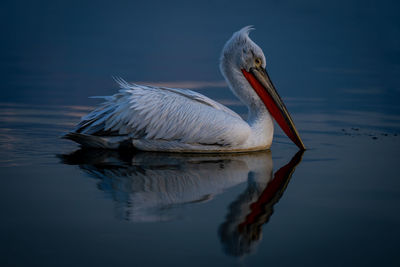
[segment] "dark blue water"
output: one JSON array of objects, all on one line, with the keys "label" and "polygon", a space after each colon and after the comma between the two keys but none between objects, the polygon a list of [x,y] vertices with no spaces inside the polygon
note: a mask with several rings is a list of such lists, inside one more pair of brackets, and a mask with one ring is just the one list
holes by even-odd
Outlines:
[{"label": "dark blue water", "polygon": [[[0,197],[0,266],[214,266],[399,266],[400,260],[398,255],[400,190],[397,167],[400,160],[400,31],[399,4],[394,1],[227,1],[212,2],[122,1],[117,3],[80,1],[3,1],[0,5]],[[87,96],[112,94],[118,89],[111,76],[121,76],[126,80],[194,89],[225,104],[243,116],[247,109],[228,91],[218,70],[219,53],[230,34],[246,25],[254,25],[256,29],[250,36],[266,53],[268,72],[291,113],[302,138],[308,149],[303,155],[277,127],[274,142],[270,152],[233,155],[182,155],[151,153],[121,153],[93,150],[79,150],[78,145],[58,138],[73,127],[97,102]]]}]

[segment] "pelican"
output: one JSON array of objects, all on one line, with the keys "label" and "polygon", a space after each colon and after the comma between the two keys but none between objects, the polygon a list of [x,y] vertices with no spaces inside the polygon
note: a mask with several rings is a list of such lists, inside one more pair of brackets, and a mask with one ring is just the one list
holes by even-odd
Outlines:
[{"label": "pelican", "polygon": [[85,147],[116,149],[123,147],[132,147],[139,150],[149,151],[214,153],[256,151],[269,149],[272,143],[273,135],[273,117],[285,133],[301,150],[306,150],[286,107],[277,92],[266,71],[266,60],[261,48],[249,38],[249,32],[253,29],[250,25],[234,33],[224,46],[220,60],[220,69],[231,90],[248,108],[248,117],[246,122],[239,115],[230,109],[203,95],[190,90],[171,88],[147,86],[128,83],[120,78],[116,79],[120,87],[119,92],[111,96],[103,97],[106,101],[97,108],[82,118],[75,130],[65,135],[64,138],[73,140]]}]

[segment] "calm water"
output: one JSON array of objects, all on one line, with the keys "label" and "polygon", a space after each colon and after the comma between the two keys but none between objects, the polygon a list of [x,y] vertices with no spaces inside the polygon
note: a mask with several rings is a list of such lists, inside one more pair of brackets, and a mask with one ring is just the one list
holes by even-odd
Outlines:
[{"label": "calm water", "polygon": [[[2,30],[0,49],[0,212],[0,266],[289,266],[399,266],[398,243],[400,236],[400,181],[397,168],[400,161],[400,32],[399,5],[388,1],[336,1],[332,3],[285,1],[232,1],[189,3],[121,2],[116,4],[64,1],[21,2],[1,3],[0,26]],[[97,102],[87,96],[112,94],[118,89],[110,77],[116,75],[132,81],[191,88],[218,100],[245,117],[246,109],[227,89],[218,70],[218,57],[224,43],[234,31],[251,23],[258,29],[250,35],[264,50],[270,75],[290,111],[304,142],[309,149],[303,155],[278,128],[271,151],[234,155],[188,155],[153,153],[119,153],[111,151],[85,150],[59,137],[71,129]]]}]

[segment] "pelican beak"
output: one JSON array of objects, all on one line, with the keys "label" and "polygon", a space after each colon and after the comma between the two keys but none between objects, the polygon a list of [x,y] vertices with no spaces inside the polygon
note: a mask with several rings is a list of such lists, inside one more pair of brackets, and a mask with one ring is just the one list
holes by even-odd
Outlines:
[{"label": "pelican beak", "polygon": [[297,131],[293,121],[291,118],[289,113],[282,100],[276,90],[269,77],[269,76],[264,68],[260,66],[261,67],[256,67],[250,68],[249,72],[244,69],[241,70],[243,74],[253,88],[261,99],[267,108],[270,113],[274,118],[281,128],[290,139],[302,150],[306,149]]}]

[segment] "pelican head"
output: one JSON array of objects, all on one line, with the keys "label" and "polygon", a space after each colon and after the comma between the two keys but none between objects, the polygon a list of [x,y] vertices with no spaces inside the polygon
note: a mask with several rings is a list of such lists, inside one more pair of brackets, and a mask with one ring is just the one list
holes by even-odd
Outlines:
[{"label": "pelican head", "polygon": [[220,61],[220,68],[222,73],[234,94],[243,102],[247,105],[251,114],[268,110],[269,114],[273,117],[285,133],[300,149],[305,150],[305,147],[290,116],[288,111],[268,75],[266,69],[266,60],[262,49],[249,38],[249,32],[254,29],[250,26],[247,26],[236,32],[232,36],[225,45],[223,49]]}]

